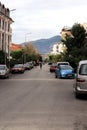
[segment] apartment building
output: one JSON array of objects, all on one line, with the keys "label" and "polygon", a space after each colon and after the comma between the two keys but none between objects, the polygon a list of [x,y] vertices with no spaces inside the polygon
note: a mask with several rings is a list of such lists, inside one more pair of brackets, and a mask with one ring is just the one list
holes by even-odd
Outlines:
[{"label": "apartment building", "polygon": [[0,50],[1,50],[5,52],[8,59],[10,58],[10,45],[12,41],[12,30],[10,25],[11,25],[13,21],[10,17],[10,12],[9,8],[5,8],[5,6],[3,3],[2,5],[0,1]]},{"label": "apartment building", "polygon": [[86,31],[87,33],[87,23],[82,23],[84,24],[81,24],[84,28]]},{"label": "apartment building", "polygon": [[[65,26],[61,31],[61,39],[65,40],[66,35],[71,36],[72,36],[71,29],[71,27],[69,27]],[[79,25],[83,26],[87,33],[87,23],[84,23]]]},{"label": "apartment building", "polygon": [[22,45],[14,43],[12,43],[10,47],[10,51],[18,51],[23,49]]},{"label": "apartment building", "polygon": [[72,36],[71,32],[71,28],[65,26],[61,31],[61,39],[65,40],[66,35],[71,36]]},{"label": "apartment building", "polygon": [[59,54],[63,53],[66,49],[65,45],[61,42],[57,42],[59,43],[56,43],[52,46],[50,50],[50,54],[56,55]]}]

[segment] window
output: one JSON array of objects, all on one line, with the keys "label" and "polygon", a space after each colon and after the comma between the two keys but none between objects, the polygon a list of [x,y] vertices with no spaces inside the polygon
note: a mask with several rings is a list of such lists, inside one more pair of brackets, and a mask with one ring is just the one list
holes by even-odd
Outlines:
[{"label": "window", "polygon": [[87,75],[87,64],[82,64],[79,71],[79,74],[83,75]]},{"label": "window", "polygon": [[7,22],[5,22],[5,30],[7,30]]},{"label": "window", "polygon": [[4,19],[2,22],[2,29],[4,29]]},{"label": "window", "polygon": [[8,33],[10,30],[10,24],[8,22]]},{"label": "window", "polygon": [[1,18],[0,20],[0,29],[1,27]]}]

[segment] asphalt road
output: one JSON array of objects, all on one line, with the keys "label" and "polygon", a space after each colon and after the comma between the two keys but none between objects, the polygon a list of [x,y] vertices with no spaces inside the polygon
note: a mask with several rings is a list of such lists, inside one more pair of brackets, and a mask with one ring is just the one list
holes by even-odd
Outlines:
[{"label": "asphalt road", "polygon": [[23,74],[12,74],[9,79],[0,79],[0,130],[87,130],[87,98],[75,99],[75,97],[73,93],[73,79],[55,79],[54,73],[50,73],[49,70],[49,66],[45,64],[41,70],[39,67],[36,67],[30,71],[27,71]]}]

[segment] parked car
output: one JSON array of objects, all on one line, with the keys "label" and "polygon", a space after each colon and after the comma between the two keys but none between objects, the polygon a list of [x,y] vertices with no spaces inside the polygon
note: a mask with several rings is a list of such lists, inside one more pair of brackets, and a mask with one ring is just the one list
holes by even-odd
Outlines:
[{"label": "parked car", "polygon": [[80,98],[78,97],[82,94],[87,94],[87,60],[82,60],[84,61],[80,61],[78,67],[77,66],[77,71],[75,80],[74,85],[74,90],[76,98]]},{"label": "parked car", "polygon": [[48,65],[52,65],[52,62],[48,62]]},{"label": "parked car", "polygon": [[25,69],[24,65],[22,64],[15,64],[13,68],[11,70],[12,73],[24,73]]},{"label": "parked car", "polygon": [[62,65],[70,65],[69,62],[65,62],[67,61],[63,62],[57,62],[57,66]]},{"label": "parked car", "polygon": [[5,65],[0,65],[0,77],[4,78],[8,78],[9,76],[9,72],[10,74],[9,68]]},{"label": "parked car", "polygon": [[75,77],[74,70],[70,65],[60,65],[56,67],[55,72],[55,78],[74,78]]},{"label": "parked car", "polygon": [[32,70],[33,67],[34,69],[34,65],[33,62],[28,62]]},{"label": "parked car", "polygon": [[31,69],[31,65],[28,63],[26,63],[24,64],[25,70],[30,70]]},{"label": "parked car", "polygon": [[55,64],[54,62],[51,66],[50,64],[50,72],[55,72],[55,70],[57,66],[56,62]]}]

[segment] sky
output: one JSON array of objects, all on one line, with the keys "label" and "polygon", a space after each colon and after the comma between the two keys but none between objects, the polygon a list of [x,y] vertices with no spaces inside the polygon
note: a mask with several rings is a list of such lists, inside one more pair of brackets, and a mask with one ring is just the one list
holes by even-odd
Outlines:
[{"label": "sky", "polygon": [[[13,20],[14,21],[11,26],[12,28],[12,42],[15,43],[19,44],[24,42],[31,41],[39,39],[44,39],[52,37],[58,35],[60,35],[61,30],[66,26],[68,27],[72,27],[75,23],[80,23],[82,24],[87,22],[87,14],[86,16],[87,10],[87,0],[14,0],[16,1],[10,0],[0,0],[2,4],[4,4],[6,8],[9,8],[10,10],[10,16]],[[11,11],[14,9],[16,9],[15,11]]]}]

